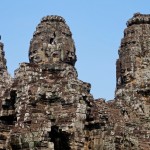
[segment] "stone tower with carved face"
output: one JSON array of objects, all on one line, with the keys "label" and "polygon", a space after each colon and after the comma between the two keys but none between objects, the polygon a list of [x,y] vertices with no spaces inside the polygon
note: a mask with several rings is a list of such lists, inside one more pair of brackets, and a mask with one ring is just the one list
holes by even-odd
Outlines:
[{"label": "stone tower with carved face", "polygon": [[7,142],[8,143],[7,148],[15,150],[20,149],[24,150],[28,149],[55,150],[65,150],[78,149],[83,150],[85,146],[85,133],[84,129],[85,127],[87,107],[93,99],[92,95],[90,93],[90,84],[78,80],[77,76],[77,72],[74,66],[76,61],[75,47],[69,27],[66,24],[64,18],[57,16],[46,16],[41,21],[33,35],[33,37],[30,43],[29,54],[30,63],[22,63],[19,68],[15,72],[14,89],[16,89],[15,105],[15,109],[17,121],[16,120],[15,125],[11,131],[10,136]]},{"label": "stone tower with carved face", "polygon": [[149,66],[150,58],[150,15],[145,15],[138,13],[136,13],[127,23],[127,27],[124,31],[124,37],[121,42],[121,45],[119,51],[119,58],[117,62],[117,81],[116,98],[124,100],[124,102],[128,105],[133,108],[134,111],[138,114],[145,114],[146,117],[150,116],[149,106],[150,97],[149,99],[150,93],[150,64]]}]

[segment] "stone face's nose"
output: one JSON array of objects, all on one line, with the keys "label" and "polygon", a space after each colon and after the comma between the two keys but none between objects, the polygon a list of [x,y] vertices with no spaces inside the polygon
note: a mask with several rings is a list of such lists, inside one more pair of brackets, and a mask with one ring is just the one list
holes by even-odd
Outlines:
[{"label": "stone face's nose", "polygon": [[68,26],[63,18],[59,16],[47,16],[43,18],[40,23],[37,27],[35,32],[34,33],[33,38],[30,43],[29,55],[29,59],[31,63],[42,64],[51,63],[62,62],[70,64],[74,66],[76,61],[75,47],[74,42],[72,38],[72,34]]}]

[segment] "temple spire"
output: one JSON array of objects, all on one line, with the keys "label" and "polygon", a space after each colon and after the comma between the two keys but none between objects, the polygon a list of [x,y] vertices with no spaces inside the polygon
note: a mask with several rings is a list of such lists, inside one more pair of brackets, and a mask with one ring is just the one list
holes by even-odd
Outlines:
[{"label": "temple spire", "polygon": [[[7,69],[5,55],[4,49],[4,45],[0,40],[0,70],[5,69]],[[0,39],[1,41],[1,37],[0,35]]]}]

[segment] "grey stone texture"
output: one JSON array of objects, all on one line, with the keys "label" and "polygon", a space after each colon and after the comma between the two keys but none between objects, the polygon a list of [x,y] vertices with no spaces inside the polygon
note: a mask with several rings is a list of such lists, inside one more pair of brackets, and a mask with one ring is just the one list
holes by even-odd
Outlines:
[{"label": "grey stone texture", "polygon": [[30,43],[29,52],[29,63],[21,63],[19,68],[15,72],[15,77],[11,78],[7,71],[6,60],[4,57],[3,43],[0,42],[0,100],[0,150],[88,150],[146,150],[150,149],[150,67],[149,63],[150,59],[150,15],[144,15],[137,12],[127,23],[127,27],[124,31],[124,36],[121,41],[121,45],[119,49],[119,58],[116,64],[116,88],[114,100],[106,101],[102,98],[95,100],[90,93],[91,85],[78,79],[78,75],[75,67],[75,63],[77,59],[75,46],[70,29],[63,18],[59,16],[47,16],[43,18],[36,28]]}]

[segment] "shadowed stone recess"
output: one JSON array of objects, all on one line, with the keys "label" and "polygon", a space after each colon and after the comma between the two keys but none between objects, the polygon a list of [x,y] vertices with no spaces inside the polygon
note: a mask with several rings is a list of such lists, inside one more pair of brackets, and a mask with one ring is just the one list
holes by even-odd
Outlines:
[{"label": "shadowed stone recess", "polygon": [[10,77],[7,71],[6,61],[4,55],[3,43],[0,43],[0,132],[0,150],[88,150],[148,150],[150,147],[150,64],[150,15],[144,15],[137,12],[127,23],[127,27],[124,31],[124,35],[118,52],[119,57],[116,63],[116,88],[114,100],[106,101],[102,98],[95,100],[90,93],[91,85],[78,79],[78,75],[74,66],[76,61],[76,51],[71,31],[63,18],[59,16],[47,16],[43,18],[36,28],[30,43],[29,52],[29,63],[21,63],[18,69],[16,70],[14,80]]}]

